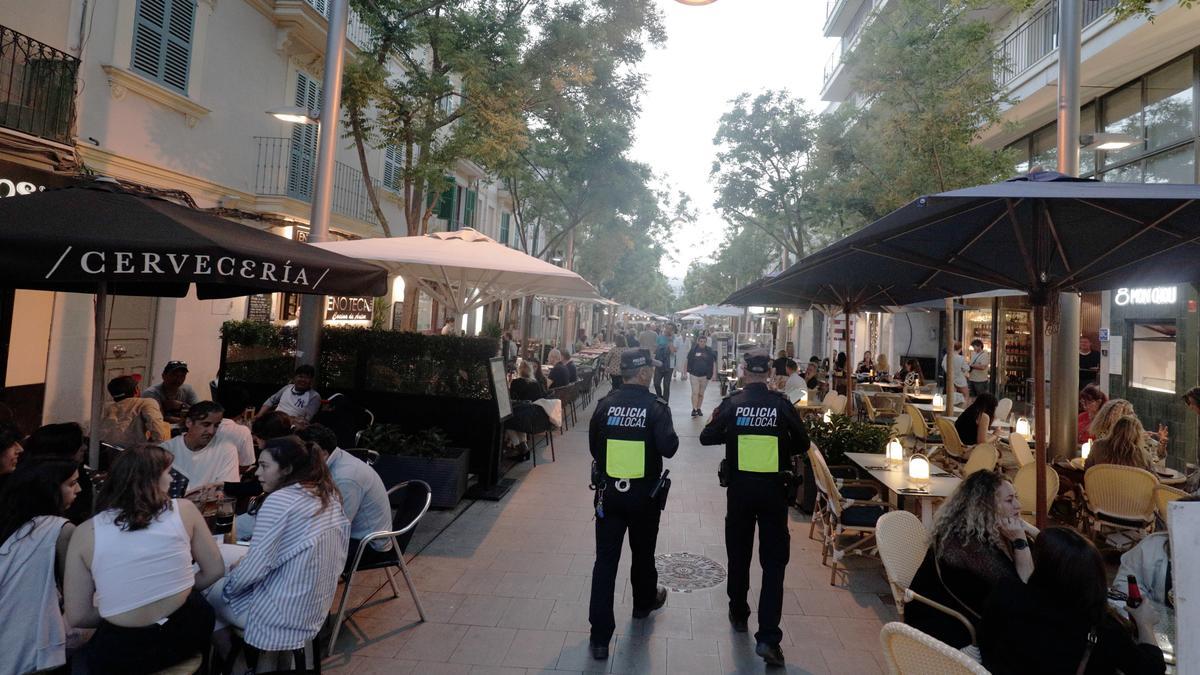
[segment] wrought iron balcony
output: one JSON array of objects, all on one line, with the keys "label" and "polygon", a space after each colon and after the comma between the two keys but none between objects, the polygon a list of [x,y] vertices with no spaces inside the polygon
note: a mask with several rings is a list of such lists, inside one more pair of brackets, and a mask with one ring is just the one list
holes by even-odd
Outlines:
[{"label": "wrought iron balcony", "polygon": [[[999,84],[1006,85],[1012,82],[1058,48],[1059,0],[1050,0],[1004,38],[997,47],[996,55],[995,78]],[[1119,0],[1091,0],[1083,4],[1082,24],[1085,28],[1098,21],[1117,5]]]},{"label": "wrought iron balcony", "polygon": [[0,25],[0,126],[63,144],[71,144],[75,117],[75,85],[80,62],[76,57],[44,44],[10,28]]},{"label": "wrought iron balcony", "polygon": [[[257,160],[255,176],[255,194],[269,196],[283,196],[310,203],[312,199],[316,166],[316,155],[315,144],[309,145],[292,138],[268,137],[255,137],[257,148]],[[332,205],[332,212],[378,226],[378,221],[370,204],[362,171],[337,161],[335,165]],[[381,196],[383,187],[381,181],[373,178],[372,182]]]}]

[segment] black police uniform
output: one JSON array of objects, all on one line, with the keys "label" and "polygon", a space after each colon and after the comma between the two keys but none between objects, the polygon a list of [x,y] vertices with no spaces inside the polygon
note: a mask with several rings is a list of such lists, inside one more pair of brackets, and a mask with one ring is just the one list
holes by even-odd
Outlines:
[{"label": "black police uniform", "polygon": [[764,383],[753,383],[723,400],[699,438],[702,445],[725,444],[728,481],[725,531],[728,560],[728,589],[731,619],[745,620],[751,613],[746,599],[756,522],[759,529],[759,553],[763,576],[758,609],[759,629],[755,637],[758,642],[778,646],[782,637],[780,626],[786,566],[789,560],[790,536],[788,526],[787,486],[782,472],[792,469],[792,457],[807,450],[809,443],[802,421],[784,394],[770,391]]},{"label": "black police uniform", "polygon": [[[613,602],[616,575],[626,529],[632,556],[630,575],[635,609],[654,609],[657,591],[657,578],[654,555],[661,511],[657,500],[651,502],[650,493],[662,473],[662,458],[675,456],[679,443],[667,404],[653,395],[645,385],[627,382],[598,402],[589,426],[589,446],[601,479],[597,485],[596,558],[593,571],[589,615],[592,645],[607,645],[615,629]],[[638,358],[639,351],[622,354],[622,366],[626,369],[628,360]],[[618,491],[618,479],[628,480],[627,492]],[[647,352],[640,352],[641,363],[650,364]]]}]

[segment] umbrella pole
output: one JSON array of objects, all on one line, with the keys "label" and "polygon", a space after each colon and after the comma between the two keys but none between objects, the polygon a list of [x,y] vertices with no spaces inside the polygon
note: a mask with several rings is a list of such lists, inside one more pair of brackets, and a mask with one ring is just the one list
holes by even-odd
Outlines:
[{"label": "umbrella pole", "polygon": [[853,355],[852,344],[853,328],[850,322],[850,306],[846,305],[844,308],[846,344],[846,370],[845,375],[846,379],[847,399],[845,415],[852,415],[855,405],[853,394],[854,368],[852,359]]},{"label": "umbrella pole", "polygon": [[1045,368],[1044,337],[1045,305],[1037,304],[1034,308],[1032,345],[1034,352],[1034,395],[1030,398],[1034,400],[1035,463],[1038,469],[1036,475],[1036,526],[1043,530],[1047,525],[1046,493],[1047,489],[1045,471],[1047,453],[1045,436],[1047,428],[1046,422],[1043,418],[1046,405],[1045,396]]},{"label": "umbrella pole", "polygon": [[105,327],[107,323],[108,306],[108,290],[106,282],[99,282],[95,297],[94,320],[93,373],[88,454],[88,466],[95,470],[99,470],[100,441],[99,437],[100,419],[102,414],[104,387]]}]

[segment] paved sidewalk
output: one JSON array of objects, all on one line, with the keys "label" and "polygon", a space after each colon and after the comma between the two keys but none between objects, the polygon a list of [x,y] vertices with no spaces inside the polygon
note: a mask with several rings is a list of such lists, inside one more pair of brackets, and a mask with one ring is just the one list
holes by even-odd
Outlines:
[{"label": "paved sidewalk", "polygon": [[[624,552],[618,580],[617,633],[608,661],[593,661],[589,655],[587,610],[594,546],[586,428],[590,410],[579,412],[579,425],[556,437],[557,461],[551,464],[549,449],[540,450],[538,467],[525,463],[508,474],[518,482],[501,502],[474,502],[410,563],[429,621],[421,624],[409,595],[394,600],[382,590],[347,625],[326,665],[328,673],[512,674],[552,672],[673,673],[760,673],[767,668],[753,652],[756,618],[751,616],[749,634],[735,634],[729,626],[724,582],[709,590],[670,594],[667,606],[643,621],[631,620],[628,549]],[[849,582],[829,586],[830,569],[821,565],[819,543],[808,539],[809,519],[793,509],[791,552],[786,581],[783,649],[788,659],[787,673],[842,673],[858,675],[886,672],[878,637],[882,624],[897,617],[878,560],[852,558]],[[699,445],[702,418],[690,418],[687,384],[676,381],[671,406],[681,446],[675,458],[665,461],[674,483],[659,535],[657,553],[692,552],[726,563],[723,532],[725,495],[715,476],[722,448]],[[376,573],[371,584],[357,584],[351,600],[356,604],[383,579]],[[715,383],[706,394],[705,420],[720,399]],[[759,576],[756,557],[751,573],[755,584]],[[755,607],[758,589],[754,587],[748,601]]]}]

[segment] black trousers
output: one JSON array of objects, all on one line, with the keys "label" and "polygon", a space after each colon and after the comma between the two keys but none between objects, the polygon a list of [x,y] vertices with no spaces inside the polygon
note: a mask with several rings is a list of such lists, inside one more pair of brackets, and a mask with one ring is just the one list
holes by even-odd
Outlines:
[{"label": "black trousers", "polygon": [[657,579],[654,556],[661,512],[657,503],[650,500],[649,495],[655,480],[647,478],[632,481],[629,492],[621,493],[616,490],[613,479],[609,479],[603,499],[604,517],[595,519],[596,559],[593,570],[589,615],[592,642],[606,645],[615,630],[614,599],[616,575],[627,529],[632,557],[630,575],[634,608],[652,608],[656,599]]},{"label": "black trousers", "polygon": [[759,629],[755,636],[757,641],[777,646],[782,639],[781,620],[785,572],[790,556],[790,541],[785,484],[775,473],[759,477],[738,473],[731,477],[727,493],[727,511],[725,533],[728,561],[728,589],[730,614],[739,618],[749,618],[750,612],[746,597],[750,586],[750,571],[756,523],[759,531],[759,557],[762,570],[762,584],[758,607]]},{"label": "black trousers", "polygon": [[211,640],[215,621],[214,611],[198,591],[193,590],[183,605],[173,613],[161,624],[133,628],[116,626],[103,620],[84,650],[85,659],[90,673],[105,674],[141,674],[157,672],[207,650]]},{"label": "black trousers", "polygon": [[656,368],[653,379],[653,384],[656,395],[669,402],[673,370],[669,369]]}]

